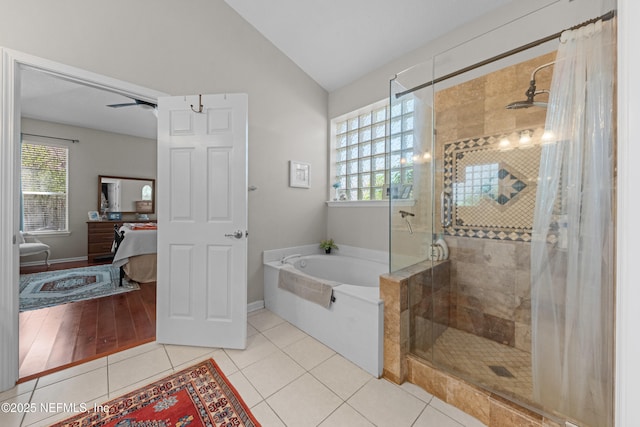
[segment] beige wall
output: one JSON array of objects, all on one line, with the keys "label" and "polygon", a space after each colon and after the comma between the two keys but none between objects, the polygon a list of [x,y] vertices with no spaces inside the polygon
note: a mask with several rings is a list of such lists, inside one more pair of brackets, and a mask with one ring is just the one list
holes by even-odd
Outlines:
[{"label": "beige wall", "polygon": [[[346,244],[350,246],[365,248],[382,251],[388,251],[389,223],[388,225],[389,209],[388,205],[378,207],[337,207],[329,208],[328,219],[328,231],[327,236],[333,238],[336,242]],[[360,232],[355,234],[353,231],[356,227]],[[384,239],[379,239],[380,235],[386,236]]]},{"label": "beige wall", "polygon": [[[221,0],[146,0],[128,1],[68,0],[64,2],[5,0],[0,15],[0,45],[174,95],[206,93],[246,92],[249,98],[249,185],[256,185],[259,190],[249,193],[248,303],[263,299],[262,250],[319,242],[326,232],[327,162],[327,92],[316,83]],[[288,163],[289,159],[311,163],[311,189],[288,188]],[[131,174],[133,167],[118,174]]]},{"label": "beige wall", "polygon": [[[39,138],[32,138],[34,142],[51,143],[68,147],[69,153],[69,235],[59,236],[42,236],[39,240],[51,245],[51,260],[87,257],[87,229],[88,211],[98,210],[98,175],[124,176],[155,179],[157,170],[156,141],[147,139],[30,119],[22,119],[22,132],[61,138],[78,139],[79,143]],[[42,256],[35,256],[22,261],[42,260]]]}]

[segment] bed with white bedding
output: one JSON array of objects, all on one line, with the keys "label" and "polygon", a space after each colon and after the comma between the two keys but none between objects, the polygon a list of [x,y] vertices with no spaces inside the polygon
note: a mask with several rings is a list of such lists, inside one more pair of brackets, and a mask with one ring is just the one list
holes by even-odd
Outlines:
[{"label": "bed with white bedding", "polygon": [[142,283],[156,281],[157,261],[157,225],[153,223],[148,224],[126,223],[118,230],[124,233],[124,238],[120,244],[114,256],[113,263],[114,267],[123,267],[124,271],[128,278],[134,281]]}]

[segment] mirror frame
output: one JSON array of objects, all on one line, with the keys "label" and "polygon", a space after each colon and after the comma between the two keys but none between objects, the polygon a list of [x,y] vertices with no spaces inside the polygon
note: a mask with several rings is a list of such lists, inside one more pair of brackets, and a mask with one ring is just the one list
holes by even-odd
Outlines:
[{"label": "mirror frame", "polygon": [[[101,204],[102,180],[103,178],[125,180],[146,181],[151,182],[152,192],[151,204],[152,203],[151,211],[141,212],[147,214],[155,214],[155,202],[156,194],[155,183],[155,179],[151,178],[127,177],[122,176],[102,175],[98,175],[98,189],[97,202],[98,212],[102,213]],[[124,214],[134,214],[139,213],[136,211],[118,211]]]}]

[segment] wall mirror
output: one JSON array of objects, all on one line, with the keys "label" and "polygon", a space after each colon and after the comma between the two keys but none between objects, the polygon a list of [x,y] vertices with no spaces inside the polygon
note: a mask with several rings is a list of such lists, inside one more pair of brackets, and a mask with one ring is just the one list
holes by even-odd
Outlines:
[{"label": "wall mirror", "polygon": [[155,209],[155,179],[112,176],[99,175],[98,208],[99,212],[120,212],[125,214],[130,213],[154,213]]}]

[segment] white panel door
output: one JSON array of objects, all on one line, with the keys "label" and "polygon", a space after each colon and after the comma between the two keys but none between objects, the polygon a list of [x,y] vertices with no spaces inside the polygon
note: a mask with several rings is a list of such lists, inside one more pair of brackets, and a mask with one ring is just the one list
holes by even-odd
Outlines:
[{"label": "white panel door", "polygon": [[248,98],[246,94],[228,94],[224,95],[202,95],[203,110],[199,113],[200,96],[161,97],[158,101],[158,172],[157,181],[158,239],[157,302],[157,341],[162,343],[243,349],[246,345],[247,285],[247,113]]}]

